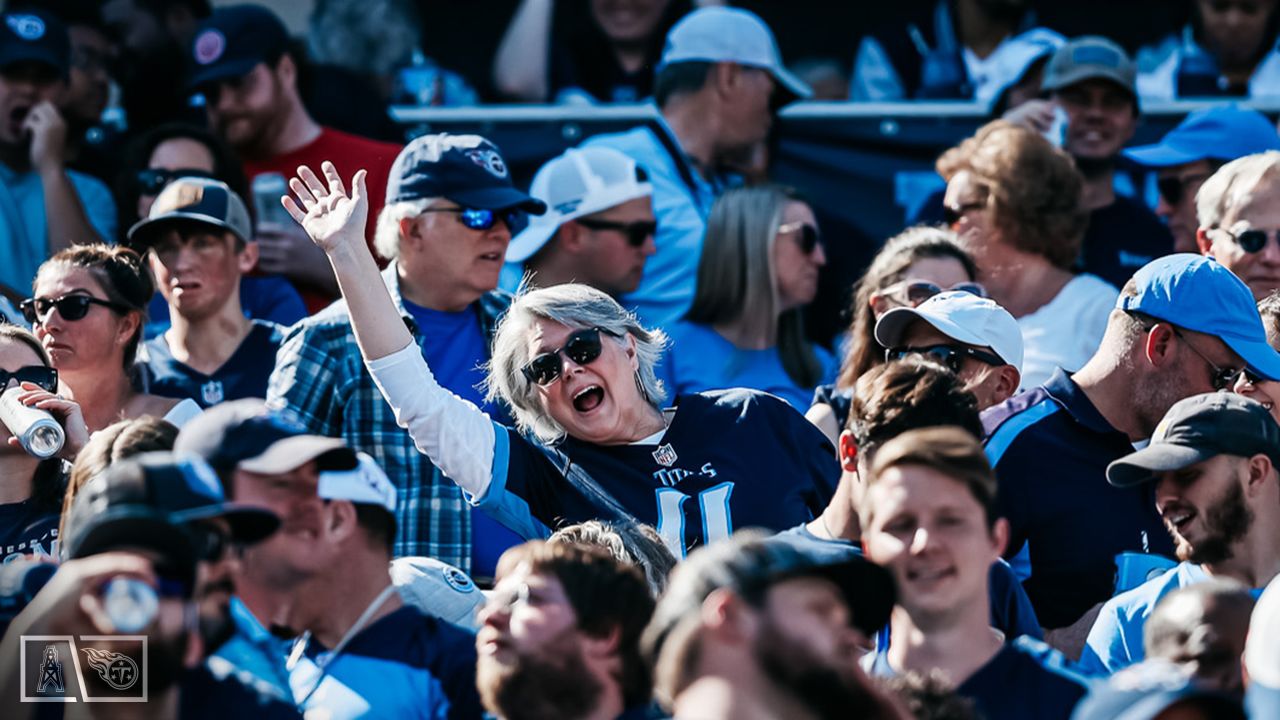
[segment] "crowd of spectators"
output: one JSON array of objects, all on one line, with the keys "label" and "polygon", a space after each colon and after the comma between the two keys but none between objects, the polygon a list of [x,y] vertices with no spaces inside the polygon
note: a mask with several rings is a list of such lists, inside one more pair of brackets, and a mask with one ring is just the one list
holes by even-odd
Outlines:
[{"label": "crowd of spectators", "polygon": [[[770,29],[768,7],[708,0],[519,0],[481,77],[429,44],[430,8],[405,0],[318,0],[305,38],[294,38],[271,7],[190,0],[8,0],[0,17],[0,670],[3,717],[292,718],[960,718],[1069,720],[1280,717],[1280,142],[1273,120],[1239,101],[1280,95],[1275,0],[1197,0],[1163,14],[1143,34],[1108,33],[1026,0],[939,0],[871,11],[837,54]],[[963,100],[989,108],[989,121],[933,160],[941,182],[848,290],[847,329],[829,347],[805,329],[837,238],[807,194],[770,178],[779,110],[808,98],[868,101]],[[545,103],[647,103],[652,122],[589,138],[542,164],[526,189],[495,142],[478,134],[405,134],[387,119],[389,104],[473,105],[483,98]],[[1132,145],[1148,102],[1213,98],[1153,143]],[[1145,172],[1154,182],[1153,206],[1131,181]]]}]

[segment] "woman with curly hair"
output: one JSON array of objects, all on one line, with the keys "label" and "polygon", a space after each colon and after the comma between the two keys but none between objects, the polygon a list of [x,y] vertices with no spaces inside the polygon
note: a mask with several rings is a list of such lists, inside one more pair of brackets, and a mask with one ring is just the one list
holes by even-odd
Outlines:
[{"label": "woman with curly hair", "polygon": [[943,207],[947,219],[975,260],[981,281],[993,299],[1017,318],[1024,337],[1023,388],[1035,387],[1048,379],[1056,367],[1077,371],[1098,347],[1119,291],[1096,276],[1074,272],[1089,217],[1082,203],[1083,179],[1069,156],[1036,133],[1004,121],[994,121],[940,157],[936,167],[948,183]]}]

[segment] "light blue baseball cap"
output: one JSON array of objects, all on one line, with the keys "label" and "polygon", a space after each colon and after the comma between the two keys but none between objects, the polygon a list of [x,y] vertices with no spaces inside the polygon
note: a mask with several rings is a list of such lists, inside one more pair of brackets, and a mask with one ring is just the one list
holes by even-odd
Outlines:
[{"label": "light blue baseball cap", "polygon": [[1116,307],[1123,311],[1138,312],[1179,327],[1217,337],[1244,360],[1250,370],[1264,379],[1280,381],[1280,355],[1268,344],[1264,327],[1250,288],[1233,273],[1214,259],[1190,253],[1179,253],[1160,258],[1142,267],[1132,277],[1138,288],[1135,296],[1120,295]]},{"label": "light blue baseball cap", "polygon": [[663,53],[656,70],[658,74],[668,65],[685,62],[731,62],[768,71],[782,88],[797,98],[807,98],[813,93],[809,86],[785,68],[774,35],[766,23],[754,13],[743,9],[724,7],[708,7],[693,11],[676,23],[668,33]]},{"label": "light blue baseball cap", "polygon": [[1269,150],[1280,150],[1280,138],[1274,125],[1260,112],[1234,104],[1209,107],[1193,112],[1155,144],[1130,148],[1124,151],[1125,156],[1142,165],[1156,167],[1179,165],[1208,159],[1226,161]]}]

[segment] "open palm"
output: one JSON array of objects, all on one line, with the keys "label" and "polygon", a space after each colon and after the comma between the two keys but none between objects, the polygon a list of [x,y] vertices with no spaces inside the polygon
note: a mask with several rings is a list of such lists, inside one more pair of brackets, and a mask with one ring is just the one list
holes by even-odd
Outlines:
[{"label": "open palm", "polygon": [[289,186],[298,199],[285,195],[282,199],[283,206],[301,226],[314,243],[327,253],[365,243],[365,228],[368,212],[368,202],[365,184],[366,170],[359,170],[352,179],[353,192],[349,195],[334,165],[327,160],[320,165],[326,181],[322,181],[308,166],[299,166],[297,177],[290,179]]}]

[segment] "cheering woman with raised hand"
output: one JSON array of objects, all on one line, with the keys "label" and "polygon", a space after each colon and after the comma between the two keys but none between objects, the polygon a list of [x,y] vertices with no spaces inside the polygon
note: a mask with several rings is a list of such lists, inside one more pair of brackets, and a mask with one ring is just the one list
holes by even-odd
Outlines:
[{"label": "cheering woman with raised hand", "polygon": [[636,519],[654,525],[678,558],[690,547],[726,537],[737,527],[756,526],[780,530],[812,517],[830,496],[840,472],[825,438],[785,402],[765,394],[743,389],[686,394],[664,411],[664,390],[653,371],[666,339],[661,332],[647,330],[609,296],[583,285],[569,284],[532,291],[517,297],[496,332],[488,381],[491,398],[510,404],[518,428],[497,425],[475,407],[440,387],[395,311],[363,238],[368,209],[364,170],[356,173],[350,195],[332,164],[323,164],[324,181],[305,166],[289,184],[301,202],[286,197],[283,204],[330,259],[349,309],[357,342],[375,381],[418,447],[478,505],[524,536],[539,536],[559,525],[591,519]]}]

